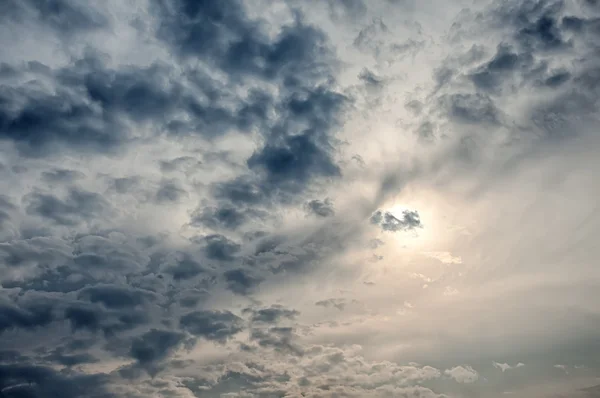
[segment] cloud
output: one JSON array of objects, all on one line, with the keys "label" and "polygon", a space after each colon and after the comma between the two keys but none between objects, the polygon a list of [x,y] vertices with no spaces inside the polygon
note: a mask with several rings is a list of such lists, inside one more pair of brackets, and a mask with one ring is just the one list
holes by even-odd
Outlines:
[{"label": "cloud", "polygon": [[251,314],[251,322],[270,323],[276,323],[282,319],[293,319],[300,314],[298,311],[288,309],[280,305],[273,305],[267,308],[253,309],[249,308],[244,310],[245,313]]},{"label": "cloud", "polygon": [[379,210],[372,214],[370,220],[371,224],[380,225],[383,231],[393,232],[413,230],[417,228],[422,228],[422,226],[419,214],[415,211],[406,210],[402,212],[402,218],[400,219],[389,212],[383,212]]},{"label": "cloud", "polygon": [[316,301],[315,305],[327,308],[333,307],[341,311],[343,311],[347,305],[347,300],[346,300],[342,298],[329,298],[331,299]]},{"label": "cloud", "polygon": [[11,303],[3,303],[0,307],[0,313],[2,314],[0,318],[0,332],[15,329],[29,329],[40,328],[49,324],[54,320],[55,316],[51,305],[40,303],[32,303],[24,307],[16,306]]},{"label": "cloud", "polygon": [[165,180],[160,183],[160,186],[156,193],[155,197],[156,201],[162,204],[172,202],[176,202],[187,195],[186,191],[178,185],[176,181],[171,181]]},{"label": "cloud", "polygon": [[212,340],[220,342],[224,342],[242,330],[242,319],[228,311],[212,311],[204,310],[202,311],[195,311],[185,315],[180,318],[180,323],[183,328],[195,336],[202,337],[208,340]]},{"label": "cloud", "polygon": [[62,199],[53,195],[33,192],[23,198],[28,203],[26,208],[27,214],[37,215],[41,217],[46,218],[60,225],[67,226],[74,226],[84,221],[90,221],[100,216],[109,210],[109,205],[102,196],[96,193],[87,191],[77,188],[70,188],[66,197]]},{"label": "cloud", "polygon": [[25,364],[19,365],[6,365],[2,364],[0,367],[0,391],[9,396],[25,396],[45,398],[54,395],[59,395],[68,398],[74,398],[85,394],[92,397],[111,396],[108,389],[109,377],[103,374],[98,374],[90,375],[82,373],[78,373],[64,374],[56,371],[49,367],[38,366]]},{"label": "cloud", "polygon": [[479,378],[479,373],[469,366],[464,367],[462,366],[457,366],[450,369],[445,370],[444,374],[452,378],[459,383],[463,383],[468,384],[476,382]]},{"label": "cloud", "polygon": [[425,252],[424,255],[428,257],[436,259],[445,264],[460,264],[463,262],[462,261],[461,257],[457,256],[453,256],[452,253],[448,252]]},{"label": "cloud", "polygon": [[78,297],[88,300],[93,303],[102,303],[105,307],[114,309],[125,308],[130,308],[142,305],[147,300],[152,298],[152,295],[148,292],[126,288],[125,287],[110,285],[98,285],[86,288],[85,288],[79,292]]},{"label": "cloud", "polygon": [[42,1],[35,0],[17,1],[10,0],[3,5],[3,9],[2,15],[9,21],[12,19],[21,22],[28,22],[32,19],[48,25],[52,28],[57,30],[62,34],[72,34],[108,27],[109,22],[107,18],[95,9],[81,6],[80,4],[65,0],[55,0],[51,3]]},{"label": "cloud", "polygon": [[326,199],[322,201],[317,199],[314,199],[306,203],[305,204],[305,209],[307,213],[317,215],[315,216],[326,218],[334,215],[335,213],[334,209],[333,204],[330,199],[326,198]]},{"label": "cloud", "polygon": [[60,169],[54,169],[56,170],[46,171],[42,172],[42,178],[50,183],[71,183],[86,176],[82,173],[74,170]]},{"label": "cloud", "polygon": [[237,252],[241,251],[241,245],[220,234],[212,234],[198,239],[198,241],[204,244],[204,251],[208,259],[223,261],[232,261]]},{"label": "cloud", "polygon": [[493,362],[493,366],[496,368],[501,369],[503,373],[508,370],[519,368],[525,366],[524,364],[520,362],[513,366],[510,365],[506,363],[503,363]]},{"label": "cloud", "polygon": [[219,229],[234,230],[239,228],[248,222],[259,220],[266,217],[267,213],[250,208],[238,207],[224,203],[217,206],[201,206],[192,214],[191,223],[194,226],[205,226],[212,229]]},{"label": "cloud", "polygon": [[[492,397],[504,391],[535,397],[549,391],[569,396],[593,384],[598,325],[594,239],[600,226],[594,200],[600,192],[595,176],[598,142],[598,6],[594,2],[538,1],[421,2],[415,1],[227,1],[153,0],[136,4],[121,1],[9,0],[0,5],[0,378],[0,396],[197,397]],[[556,379],[558,362],[586,366]],[[400,243],[384,232],[413,234],[415,238]],[[417,209],[394,212],[396,202]]]},{"label": "cloud", "polygon": [[228,288],[232,291],[237,294],[244,295],[250,294],[263,280],[263,278],[254,275],[249,271],[241,268],[226,271],[224,275]]},{"label": "cloud", "polygon": [[136,338],[132,342],[130,352],[131,357],[137,360],[140,365],[144,367],[148,367],[153,366],[156,362],[164,360],[175,351],[177,347],[181,345],[185,338],[185,334],[171,331],[153,329]]}]

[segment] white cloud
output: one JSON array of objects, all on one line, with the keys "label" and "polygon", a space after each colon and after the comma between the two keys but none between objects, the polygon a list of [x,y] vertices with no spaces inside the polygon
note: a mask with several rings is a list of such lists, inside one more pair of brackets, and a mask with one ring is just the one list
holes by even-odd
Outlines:
[{"label": "white cloud", "polygon": [[462,366],[457,366],[450,369],[445,370],[444,374],[452,378],[459,383],[463,383],[468,384],[476,382],[479,378],[479,373],[469,366],[464,367]]}]

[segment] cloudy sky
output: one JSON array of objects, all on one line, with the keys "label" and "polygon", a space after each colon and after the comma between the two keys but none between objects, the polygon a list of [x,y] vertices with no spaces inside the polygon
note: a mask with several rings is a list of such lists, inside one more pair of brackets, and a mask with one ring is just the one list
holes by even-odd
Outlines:
[{"label": "cloudy sky", "polygon": [[600,1],[589,0],[1,0],[0,17],[0,396],[8,398],[219,397],[581,398],[600,397],[600,270],[598,260],[600,173]]}]

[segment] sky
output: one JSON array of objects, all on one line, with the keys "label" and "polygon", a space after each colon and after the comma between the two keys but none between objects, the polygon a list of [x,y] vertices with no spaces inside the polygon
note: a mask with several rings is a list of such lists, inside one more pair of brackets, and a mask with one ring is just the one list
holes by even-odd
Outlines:
[{"label": "sky", "polygon": [[590,0],[0,0],[0,397],[5,398],[145,397],[200,398],[343,397],[458,398],[600,398],[600,270],[598,260],[600,173],[600,1]]}]

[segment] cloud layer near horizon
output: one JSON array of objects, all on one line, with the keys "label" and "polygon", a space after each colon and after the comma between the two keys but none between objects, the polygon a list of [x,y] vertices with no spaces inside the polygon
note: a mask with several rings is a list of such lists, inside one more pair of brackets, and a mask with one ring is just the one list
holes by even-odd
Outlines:
[{"label": "cloud layer near horizon", "polygon": [[600,3],[589,0],[487,1],[347,0],[342,1],[146,0],[135,1],[9,0],[0,3],[0,395],[4,397],[457,397],[598,397],[600,295],[595,238],[600,231],[599,196]]}]

